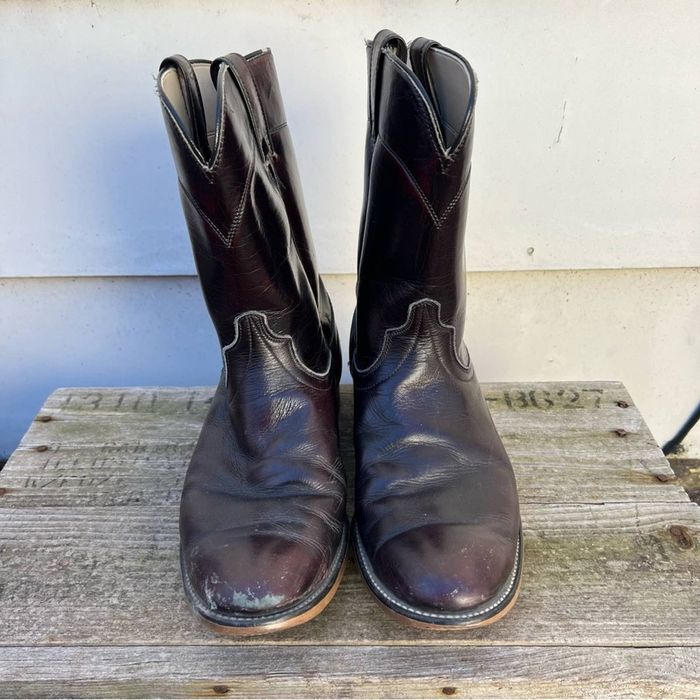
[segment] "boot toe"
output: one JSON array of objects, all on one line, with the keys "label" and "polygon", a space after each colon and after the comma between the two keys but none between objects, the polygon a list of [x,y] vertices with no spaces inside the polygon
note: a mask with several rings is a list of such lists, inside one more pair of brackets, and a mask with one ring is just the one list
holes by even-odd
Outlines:
[{"label": "boot toe", "polygon": [[282,536],[257,534],[234,539],[211,536],[191,549],[188,556],[184,556],[185,566],[193,592],[205,608],[213,612],[250,617],[281,612],[303,599],[311,591],[323,568],[323,558],[319,551]]},{"label": "boot toe", "polygon": [[460,612],[479,606],[494,598],[509,579],[514,567],[516,545],[515,541],[480,526],[431,525],[413,530],[393,538],[378,550],[374,558],[375,572],[385,586],[399,600],[423,610],[439,612]]}]

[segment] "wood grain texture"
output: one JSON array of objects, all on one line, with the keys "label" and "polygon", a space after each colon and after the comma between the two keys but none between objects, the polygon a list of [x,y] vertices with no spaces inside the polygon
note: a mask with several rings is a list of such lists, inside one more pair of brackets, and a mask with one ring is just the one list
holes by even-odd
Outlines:
[{"label": "wood grain texture", "polygon": [[[524,578],[519,602],[503,623],[470,632],[425,632],[404,626],[382,614],[354,567],[350,567],[334,600],[321,617],[301,627],[267,637],[266,644],[397,644],[408,643],[472,645],[508,644],[675,645],[700,643],[697,615],[700,604],[700,562],[696,550],[673,537],[670,527],[680,527],[694,542],[700,535],[700,516],[695,505],[660,504],[564,505],[524,504],[523,513],[525,536]],[[214,634],[192,615],[182,592],[178,562],[177,506],[83,507],[72,508],[21,508],[0,510],[0,554],[13,566],[3,574],[0,602],[4,618],[0,644],[208,644],[239,645],[259,643],[253,638],[237,640]]]},{"label": "wood grain texture", "polygon": [[[0,695],[150,696],[167,695],[293,696],[298,695],[555,697],[700,696],[697,656],[700,645],[700,509],[688,500],[623,386],[619,383],[484,385],[484,392],[517,472],[526,540],[522,595],[512,612],[499,624],[468,632],[433,633],[402,626],[382,613],[352,564],[328,610],[311,623],[261,640],[218,636],[196,620],[183,596],[178,564],[177,505],[184,472],[213,392],[211,388],[60,389],[50,396],[0,477]],[[345,388],[341,424],[343,457],[352,483],[351,393]]]},{"label": "wood grain texture", "polygon": [[[210,388],[176,389],[161,388],[107,389],[60,389],[50,396],[2,474],[5,492],[1,505],[62,506],[89,505],[178,504],[182,479],[213,393]],[[572,384],[484,385],[484,393],[515,468],[522,502],[560,503],[565,502],[597,503],[601,502],[688,501],[683,488],[667,484],[676,478],[622,385],[615,383],[592,383],[580,387]],[[341,424],[342,456],[352,483],[354,456],[352,445],[352,392],[345,386],[343,393]]]},{"label": "wood grain texture", "polygon": [[148,646],[73,648],[0,648],[0,697],[32,696],[37,697],[137,697],[295,697],[476,697],[519,698],[604,697],[608,698],[696,696],[700,675],[696,648],[664,648],[660,649],[548,647],[488,647],[476,649],[411,646],[372,646],[302,647],[250,646],[234,650],[193,646],[165,647]]}]

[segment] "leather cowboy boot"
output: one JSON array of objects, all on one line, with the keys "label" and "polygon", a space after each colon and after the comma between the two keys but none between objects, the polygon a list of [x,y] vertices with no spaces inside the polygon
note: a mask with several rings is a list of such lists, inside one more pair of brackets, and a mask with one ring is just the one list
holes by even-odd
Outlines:
[{"label": "leather cowboy boot", "polygon": [[435,628],[475,627],[495,620],[509,610],[518,591],[522,553],[519,510],[514,473],[480,390],[469,355],[462,342],[465,319],[464,237],[477,81],[469,63],[457,53],[427,39],[416,39],[409,49],[401,37],[385,29],[369,46],[369,107],[363,219],[360,233],[357,302],[351,345],[355,400],[355,443],[358,468],[354,541],[358,562],[369,587],[384,606],[414,625]]},{"label": "leather cowboy boot", "polygon": [[345,480],[338,447],[338,384],[341,366],[337,332],[330,301],[316,269],[296,164],[271,53],[267,49],[244,57],[233,53],[209,63],[174,56],[162,62],[157,83],[178,176],[182,203],[205,299],[217,332],[223,355],[223,371],[185,478],[180,511],[180,556],[185,591],[195,610],[219,631],[248,635],[290,627],[313,618],[327,605],[338,586],[346,554]]}]

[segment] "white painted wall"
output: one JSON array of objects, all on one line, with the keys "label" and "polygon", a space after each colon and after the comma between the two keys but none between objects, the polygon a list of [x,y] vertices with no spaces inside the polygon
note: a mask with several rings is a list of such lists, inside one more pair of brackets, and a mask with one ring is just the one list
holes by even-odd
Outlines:
[{"label": "white painted wall", "polygon": [[[409,38],[423,33],[461,51],[472,61],[480,80],[468,241],[468,269],[485,272],[470,277],[471,344],[484,379],[624,379],[659,440],[667,439],[700,398],[700,361],[694,336],[698,317],[700,251],[698,182],[700,102],[700,4],[691,0],[586,2],[539,0],[300,2],[118,0],[5,1],[0,4],[0,352],[0,455],[8,453],[45,395],[58,384],[212,383],[217,357],[192,273],[193,267],[153,81],[160,58],[177,51],[196,58],[273,47],[297,149],[322,270],[326,273],[353,273],[360,203],[366,79],[363,41],[387,25]],[[330,284],[345,327],[352,307],[352,278],[337,275]],[[506,316],[507,337],[494,339],[495,320]]]},{"label": "white painted wall", "polygon": [[386,25],[409,37],[427,34],[465,53],[480,76],[468,257],[470,270],[700,266],[699,137],[700,97],[700,2],[678,0],[613,2],[398,0],[387,2],[261,2],[257,0],[179,2],[119,0],[6,2],[0,4],[3,49],[0,151],[5,164],[0,173],[4,242],[0,276],[190,274],[193,268],[183,228],[173,174],[152,77],[162,57],[176,51],[192,57],[211,57],[233,50],[245,52],[270,45],[275,53],[316,233],[320,263],[325,272],[352,273],[361,190],[361,157],[365,118],[365,40]]}]

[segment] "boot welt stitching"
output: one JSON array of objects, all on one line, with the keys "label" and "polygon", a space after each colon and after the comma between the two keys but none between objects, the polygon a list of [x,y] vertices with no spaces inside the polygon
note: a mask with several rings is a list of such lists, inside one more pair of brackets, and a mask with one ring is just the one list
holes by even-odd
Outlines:
[{"label": "boot welt stitching", "polygon": [[370,562],[365,552],[358,532],[356,530],[356,538],[357,547],[363,566],[363,570],[374,586],[373,590],[383,598],[400,608],[420,616],[441,619],[467,619],[480,616],[496,608],[508,598],[512,591],[517,577],[521,536],[519,535],[516,545],[515,562],[508,581],[508,588],[496,601],[487,607],[476,611],[465,613],[431,613],[414,608],[403,603],[389,593],[378,579],[372,574]]},{"label": "boot welt stitching", "polygon": [[200,596],[194,589],[181,558],[181,570],[184,586],[196,611],[201,613],[204,617],[223,624],[234,622],[263,622],[284,618],[291,614],[302,611],[308,607],[313,607],[317,599],[322,597],[326,589],[331,587],[337,578],[339,572],[347,553],[347,526],[344,522],[342,536],[338,547],[325,578],[321,580],[321,587],[305,598],[286,609],[255,616],[243,615],[234,613],[227,614],[213,610],[202,604]]}]

